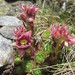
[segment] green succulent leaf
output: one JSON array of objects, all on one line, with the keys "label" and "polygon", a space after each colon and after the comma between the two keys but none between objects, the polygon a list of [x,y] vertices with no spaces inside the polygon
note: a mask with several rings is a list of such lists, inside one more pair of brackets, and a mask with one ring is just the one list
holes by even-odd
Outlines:
[{"label": "green succulent leaf", "polygon": [[50,34],[50,29],[47,29],[47,30],[43,32],[42,37],[44,41],[45,38],[45,40],[49,38]]},{"label": "green succulent leaf", "polygon": [[43,47],[47,56],[48,55],[52,52],[52,43],[50,42],[46,43],[45,44],[44,42]]},{"label": "green succulent leaf", "polygon": [[17,57],[16,59],[15,57],[15,64],[17,65],[21,63],[21,59]]},{"label": "green succulent leaf", "polygon": [[35,69],[37,69],[32,72],[33,75],[42,75],[42,73],[40,69],[37,68],[41,68],[38,66],[37,65]]},{"label": "green succulent leaf", "polygon": [[37,63],[43,63],[45,59],[45,53],[42,51],[38,51],[35,56],[34,58]]},{"label": "green succulent leaf", "polygon": [[39,70],[35,70],[33,73],[33,75],[42,75],[41,70],[37,69]]},{"label": "green succulent leaf", "polygon": [[30,73],[35,66],[33,61],[31,60],[25,60],[22,65],[22,66],[25,71],[26,72]]}]

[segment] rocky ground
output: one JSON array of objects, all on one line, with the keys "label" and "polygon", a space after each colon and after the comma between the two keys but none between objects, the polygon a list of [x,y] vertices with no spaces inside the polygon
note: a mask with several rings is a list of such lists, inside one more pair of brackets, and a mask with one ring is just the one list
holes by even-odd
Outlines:
[{"label": "rocky ground", "polygon": [[18,4],[26,4],[24,3],[29,4],[33,4],[31,2],[19,1],[15,3],[10,3],[12,4],[7,3],[3,0],[0,0],[0,75],[3,74],[1,75],[6,75],[6,71],[8,74],[9,70],[11,72],[10,70],[13,70],[10,68],[14,66],[14,62],[13,64],[15,55],[15,50],[13,49],[12,44],[13,40],[15,40],[15,37],[13,35],[13,28],[14,30],[17,26],[22,25],[22,22],[18,19],[19,17],[19,13],[20,15],[21,11],[19,11],[18,6]]}]

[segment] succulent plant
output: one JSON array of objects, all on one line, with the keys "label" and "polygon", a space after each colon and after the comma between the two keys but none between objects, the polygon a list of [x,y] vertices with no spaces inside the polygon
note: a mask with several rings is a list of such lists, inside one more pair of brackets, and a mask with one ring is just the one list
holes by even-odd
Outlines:
[{"label": "succulent plant", "polygon": [[[41,67],[45,65],[45,64],[48,65],[48,62],[50,66],[52,62],[53,65],[54,63],[55,65],[58,60],[58,58],[64,46],[68,46],[67,47],[72,45],[75,44],[75,38],[70,35],[72,34],[68,31],[66,26],[65,25],[64,23],[61,27],[61,25],[59,23],[54,25],[55,26],[51,26],[50,30],[49,28],[45,30],[41,36],[42,38],[42,42],[41,40],[40,45],[37,38],[36,40],[35,37],[37,37],[36,34],[34,36],[34,22],[36,13],[39,9],[40,8],[36,8],[35,5],[30,5],[28,8],[25,4],[25,6],[21,7],[23,6],[20,6],[21,10],[23,11],[20,16],[23,21],[23,23],[27,24],[26,25],[26,29],[25,31],[25,27],[22,26],[21,28],[21,26],[16,28],[16,30],[14,30],[14,35],[16,38],[16,46],[20,55],[22,55],[21,59],[19,58],[16,58],[15,60],[15,64],[19,64],[21,61],[22,58],[22,61],[23,60],[21,64],[22,64],[21,67],[17,67],[17,73],[18,75],[22,75],[22,71],[23,72],[27,75],[42,75],[42,70],[39,68]],[[40,47],[41,50],[38,49],[36,44],[38,44]],[[42,44],[43,41],[43,46]],[[38,33],[37,35],[39,35]],[[36,31],[36,28],[35,29]],[[22,68],[24,69],[21,69]]]},{"label": "succulent plant", "polygon": [[38,66],[35,67],[36,71],[35,69],[32,73],[32,75],[42,75],[42,71],[39,69],[37,68],[41,68]]},{"label": "succulent plant", "polygon": [[23,69],[19,66],[17,67],[16,68],[16,74],[18,75],[22,75],[23,71]]},{"label": "succulent plant", "polygon": [[30,60],[24,60],[22,66],[25,72],[30,73],[31,73],[33,69],[35,66],[35,65],[34,61]]},{"label": "succulent plant", "polygon": [[36,70],[31,74],[36,75],[42,75],[42,74],[41,70],[37,69],[39,70]]},{"label": "succulent plant", "polygon": [[17,65],[21,63],[22,62],[21,58],[17,57],[16,59],[15,57],[15,64]]},{"label": "succulent plant", "polygon": [[37,52],[34,58],[36,63],[40,63],[39,64],[44,62],[45,58],[45,54],[43,50],[42,52],[41,50]]}]

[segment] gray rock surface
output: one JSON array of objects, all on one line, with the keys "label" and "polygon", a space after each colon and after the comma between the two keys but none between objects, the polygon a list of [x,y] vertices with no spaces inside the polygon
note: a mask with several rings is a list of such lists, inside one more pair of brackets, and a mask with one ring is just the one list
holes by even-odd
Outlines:
[{"label": "gray rock surface", "polygon": [[[15,26],[19,26],[23,24],[22,23],[18,18],[16,18],[17,17],[21,17],[20,16],[21,11],[17,5],[17,4],[26,5],[24,4],[28,5],[33,4],[31,2],[27,1],[28,2],[24,1],[19,1],[11,4],[7,3],[3,0],[0,0],[0,27],[3,27],[1,28],[0,29],[0,68],[5,65],[8,65],[9,67],[10,63],[11,65],[14,59],[14,51],[12,45],[11,47],[12,41],[9,39],[15,39],[15,37],[13,35],[13,31],[11,31],[17,27]],[[6,15],[13,15],[11,16],[4,16]],[[14,16],[15,16],[17,16],[15,17]]]},{"label": "gray rock surface", "polygon": [[11,44],[13,42],[11,40],[7,39],[0,35],[0,42],[4,42],[8,44]]},{"label": "gray rock surface", "polygon": [[12,46],[9,45],[2,41],[1,43],[0,41],[0,67],[1,67],[7,64],[12,64],[12,63],[14,59],[13,49]]},{"label": "gray rock surface", "polygon": [[6,0],[0,0],[0,15],[9,15],[13,16],[20,17],[20,13],[23,11],[20,11],[18,4],[25,5],[29,5],[33,4],[29,1],[16,1],[18,2],[8,3],[4,1]]},{"label": "gray rock surface", "polygon": [[17,18],[13,16],[2,16],[1,14],[0,19],[0,26],[18,26],[22,24],[22,22]]},{"label": "gray rock surface", "polygon": [[10,10],[7,5],[0,5],[0,15],[2,15],[3,13],[3,15],[7,14],[8,10]]},{"label": "gray rock surface", "polygon": [[14,59],[14,51],[12,46],[11,45],[12,41],[5,38],[0,35],[0,67],[4,66],[5,65],[10,64],[8,65],[12,64],[12,63]]},{"label": "gray rock surface", "polygon": [[0,29],[0,33],[5,37],[11,39],[15,39],[15,36],[13,34],[13,30],[16,29],[16,26],[5,26]]}]

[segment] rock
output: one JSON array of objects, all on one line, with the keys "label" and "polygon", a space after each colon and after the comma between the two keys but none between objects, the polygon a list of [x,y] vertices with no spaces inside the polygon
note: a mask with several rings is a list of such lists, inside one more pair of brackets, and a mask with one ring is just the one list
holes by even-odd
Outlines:
[{"label": "rock", "polygon": [[[18,8],[19,7],[14,6],[16,7],[13,7],[10,5],[9,9],[6,15],[12,16],[16,16],[17,18],[17,14],[18,10],[17,12]],[[20,17],[20,13],[18,16]]]},{"label": "rock", "polygon": [[26,5],[28,6],[33,4],[29,1],[18,1],[16,2],[8,4],[11,5],[7,7],[9,7],[8,13],[7,11],[7,15],[10,15],[15,16],[20,18],[20,15],[22,12],[19,7],[18,4],[19,6],[19,4],[23,6]]},{"label": "rock", "polygon": [[18,2],[10,3],[10,5],[15,6],[19,4],[24,5],[29,5],[27,6],[32,5],[32,2],[30,1],[16,1]]},{"label": "rock", "polygon": [[8,64],[12,64],[12,63],[14,59],[14,54],[13,47],[3,41],[1,41],[0,44],[0,67],[1,67]]},{"label": "rock", "polygon": [[7,39],[0,35],[0,42],[2,42],[2,41],[8,44],[11,44],[12,42],[12,41]]},{"label": "rock", "polygon": [[2,16],[1,14],[0,19],[0,26],[17,26],[22,25],[22,22],[17,18],[13,16]]},{"label": "rock", "polygon": [[3,15],[7,14],[8,10],[9,10],[8,6],[4,5],[0,5],[0,15],[2,15],[3,13]]},{"label": "rock", "polygon": [[0,0],[0,5],[5,5],[7,3],[3,0]]},{"label": "rock", "polygon": [[5,26],[0,29],[0,33],[5,37],[9,39],[15,39],[15,36],[13,34],[13,30],[16,29],[16,26]]},{"label": "rock", "polygon": [[0,35],[0,67],[4,66],[5,65],[10,64],[8,65],[12,64],[12,63],[14,59],[14,51],[12,46],[11,45],[12,41],[7,39]]}]

